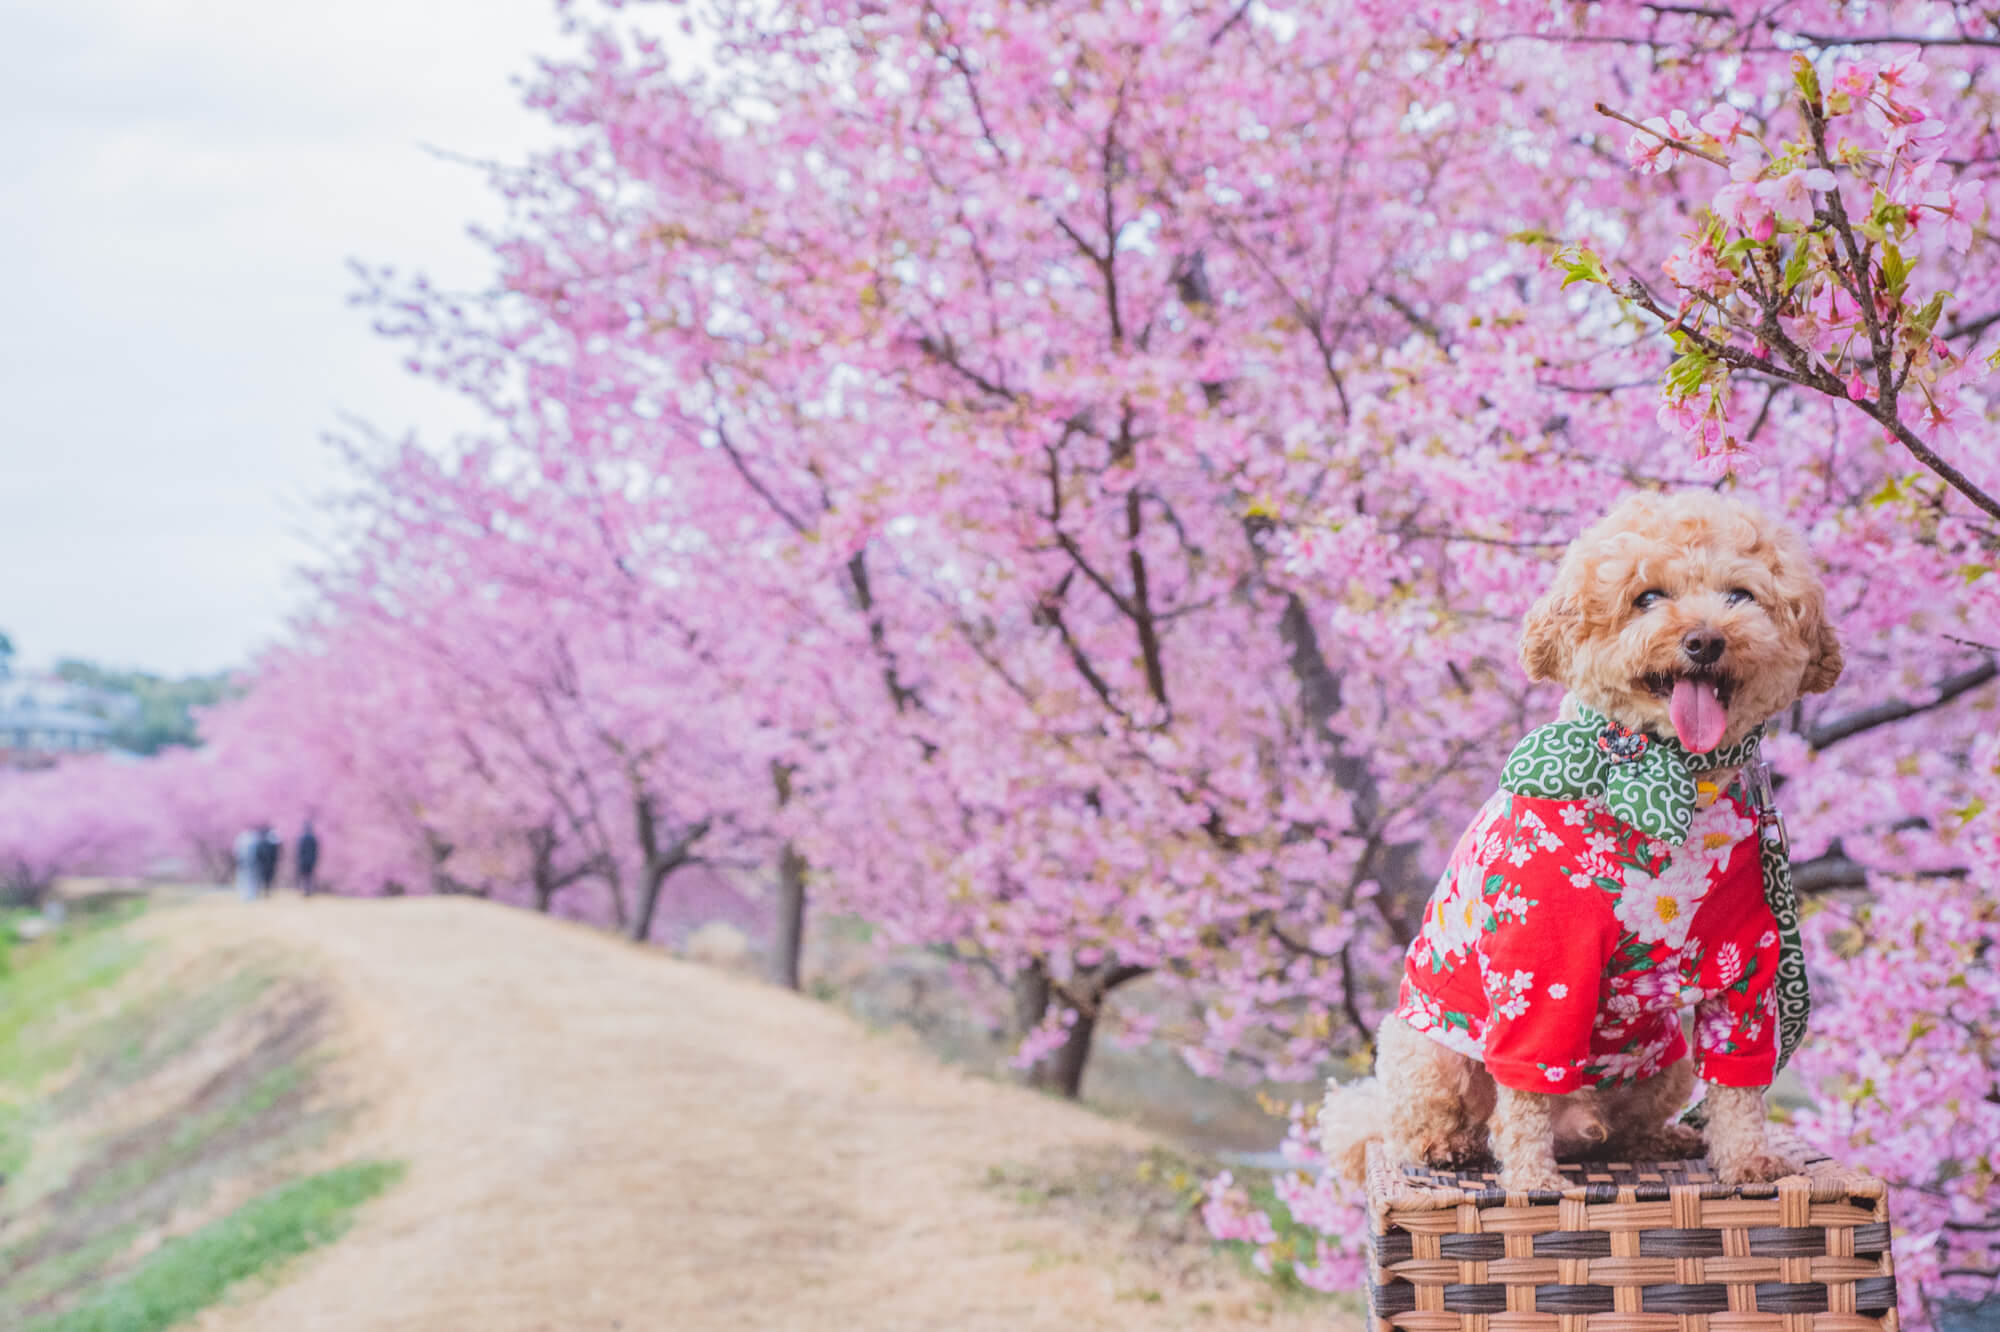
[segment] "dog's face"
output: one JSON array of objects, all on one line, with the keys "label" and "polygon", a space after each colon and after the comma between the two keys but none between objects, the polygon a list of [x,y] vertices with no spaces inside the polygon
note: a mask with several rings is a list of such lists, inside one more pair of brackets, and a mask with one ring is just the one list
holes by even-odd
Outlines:
[{"label": "dog's face", "polygon": [[1793,528],[1735,501],[1702,490],[1672,495],[1640,494],[1627,497],[1579,537],[1566,552],[1550,590],[1530,612],[1524,626],[1522,661],[1532,679],[1564,683],[1577,698],[1622,725],[1675,736],[1697,754],[1737,742],[1803,694],[1831,689],[1842,669],[1842,650],[1825,617],[1823,590],[1803,540]]}]

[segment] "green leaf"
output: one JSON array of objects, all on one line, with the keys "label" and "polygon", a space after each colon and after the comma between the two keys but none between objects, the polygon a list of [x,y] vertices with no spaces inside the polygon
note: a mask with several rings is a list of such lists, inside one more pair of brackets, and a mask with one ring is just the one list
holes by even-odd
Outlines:
[{"label": "green leaf", "polygon": [[1783,290],[1789,292],[1805,278],[1807,272],[1810,246],[1803,237],[1795,245],[1783,273]]},{"label": "green leaf", "polygon": [[1609,284],[1608,274],[1598,256],[1588,248],[1577,246],[1557,252],[1552,262],[1567,275],[1562,285],[1565,289],[1573,283],[1581,281],[1605,285]]},{"label": "green leaf", "polygon": [[1888,294],[1893,298],[1900,297],[1907,284],[1909,265],[1896,246],[1885,244],[1882,251],[1881,268]]},{"label": "green leaf", "polygon": [[1795,84],[1803,98],[1811,105],[1818,107],[1821,100],[1821,91],[1817,73],[1809,59],[1803,55],[1794,55],[1793,60],[1793,69]]},{"label": "green leaf", "polygon": [[1907,494],[1902,477],[1893,476],[1886,479],[1880,488],[1868,497],[1868,503],[1873,507],[1879,507],[1906,500]]},{"label": "green leaf", "polygon": [[1953,293],[1941,291],[1934,294],[1930,299],[1911,319],[1911,326],[1927,337],[1932,333],[1940,316],[1943,304]]}]

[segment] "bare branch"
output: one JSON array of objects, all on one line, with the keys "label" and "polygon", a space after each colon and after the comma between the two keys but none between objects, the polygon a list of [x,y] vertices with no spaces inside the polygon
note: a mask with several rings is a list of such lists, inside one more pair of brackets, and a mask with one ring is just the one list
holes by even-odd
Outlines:
[{"label": "bare branch", "polygon": [[1806,732],[1806,740],[1814,749],[1822,749],[1858,734],[1943,707],[1962,695],[2000,677],[2000,662],[1991,659],[1938,683],[1935,697],[1928,701],[1917,703],[1901,700],[1890,700],[1817,726]]},{"label": "bare branch", "polygon": [[1659,132],[1637,120],[1613,109],[1600,101],[1593,108],[1601,114],[1630,126],[1644,133],[1651,135],[1670,147],[1726,168],[1730,165],[1727,159],[1687,142]]},{"label": "bare branch", "polygon": [[1824,46],[1907,45],[1930,47],[1957,47],[2000,48],[2000,38],[1963,35],[1953,37],[1886,34],[1829,34],[1805,32],[1793,32],[1792,36],[1800,40]]}]

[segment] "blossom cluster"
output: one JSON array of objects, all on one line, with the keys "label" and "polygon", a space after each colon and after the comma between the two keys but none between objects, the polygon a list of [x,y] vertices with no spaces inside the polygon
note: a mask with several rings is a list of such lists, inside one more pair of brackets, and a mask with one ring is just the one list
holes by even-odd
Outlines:
[{"label": "blossom cluster", "polygon": [[[1897,1185],[1901,1256],[1946,1291],[1979,1266],[2000,1205],[1991,1169],[1992,997],[1973,967],[1992,932],[1994,659],[2000,640],[1999,466],[1978,385],[2000,301],[1978,186],[1992,172],[1980,100],[1996,71],[1985,20],[1915,0],[1833,8],[1834,40],[1752,0],[1669,6],[1343,5],[1340,23],[1303,4],[714,0],[684,7],[708,58],[688,63],[640,5],[567,6],[574,42],[525,85],[548,141],[492,182],[508,205],[485,298],[374,270],[360,296],[415,370],[467,398],[483,424],[460,440],[354,443],[343,540],[296,635],[249,672],[246,696],[208,719],[206,761],[180,758],[123,805],[148,812],[129,830],[0,815],[0,849],[24,865],[201,863],[217,832],[315,807],[328,882],[344,892],[476,892],[665,939],[673,921],[722,910],[763,927],[783,893],[867,921],[880,941],[939,954],[1020,1043],[1020,1061],[1087,1094],[1090,1042],[1148,985],[1142,1035],[1219,1080],[1304,1082],[1366,1050],[1439,872],[1522,730],[1557,708],[1517,667],[1518,625],[1564,543],[1626,489],[1724,484],[1800,525],[1821,563],[1850,668],[1839,689],[1788,710],[1770,744],[1814,918],[1820,1025],[1796,1059],[1815,1101],[1809,1132]],[[1359,1280],[1360,1215],[1313,1166],[1295,1115],[1286,1172],[1217,1182],[1204,1214],[1313,1286]],[[1665,112],[1635,136],[1641,174],[1605,145],[1597,103]],[[1879,34],[1925,34],[1927,73]],[[83,800],[87,779],[55,777],[48,800]]]}]

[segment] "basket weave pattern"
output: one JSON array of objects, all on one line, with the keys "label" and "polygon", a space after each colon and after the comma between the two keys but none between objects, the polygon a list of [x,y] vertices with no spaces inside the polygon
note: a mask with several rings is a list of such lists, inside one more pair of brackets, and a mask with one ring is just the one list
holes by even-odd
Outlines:
[{"label": "basket weave pattern", "polygon": [[1570,1186],[1558,1193],[1507,1193],[1492,1171],[1391,1170],[1372,1148],[1368,1168],[1373,1329],[1415,1332],[1894,1332],[1898,1325],[1885,1184],[1822,1159],[1777,1185],[1723,1186],[1704,1161],[1563,1165]]}]

